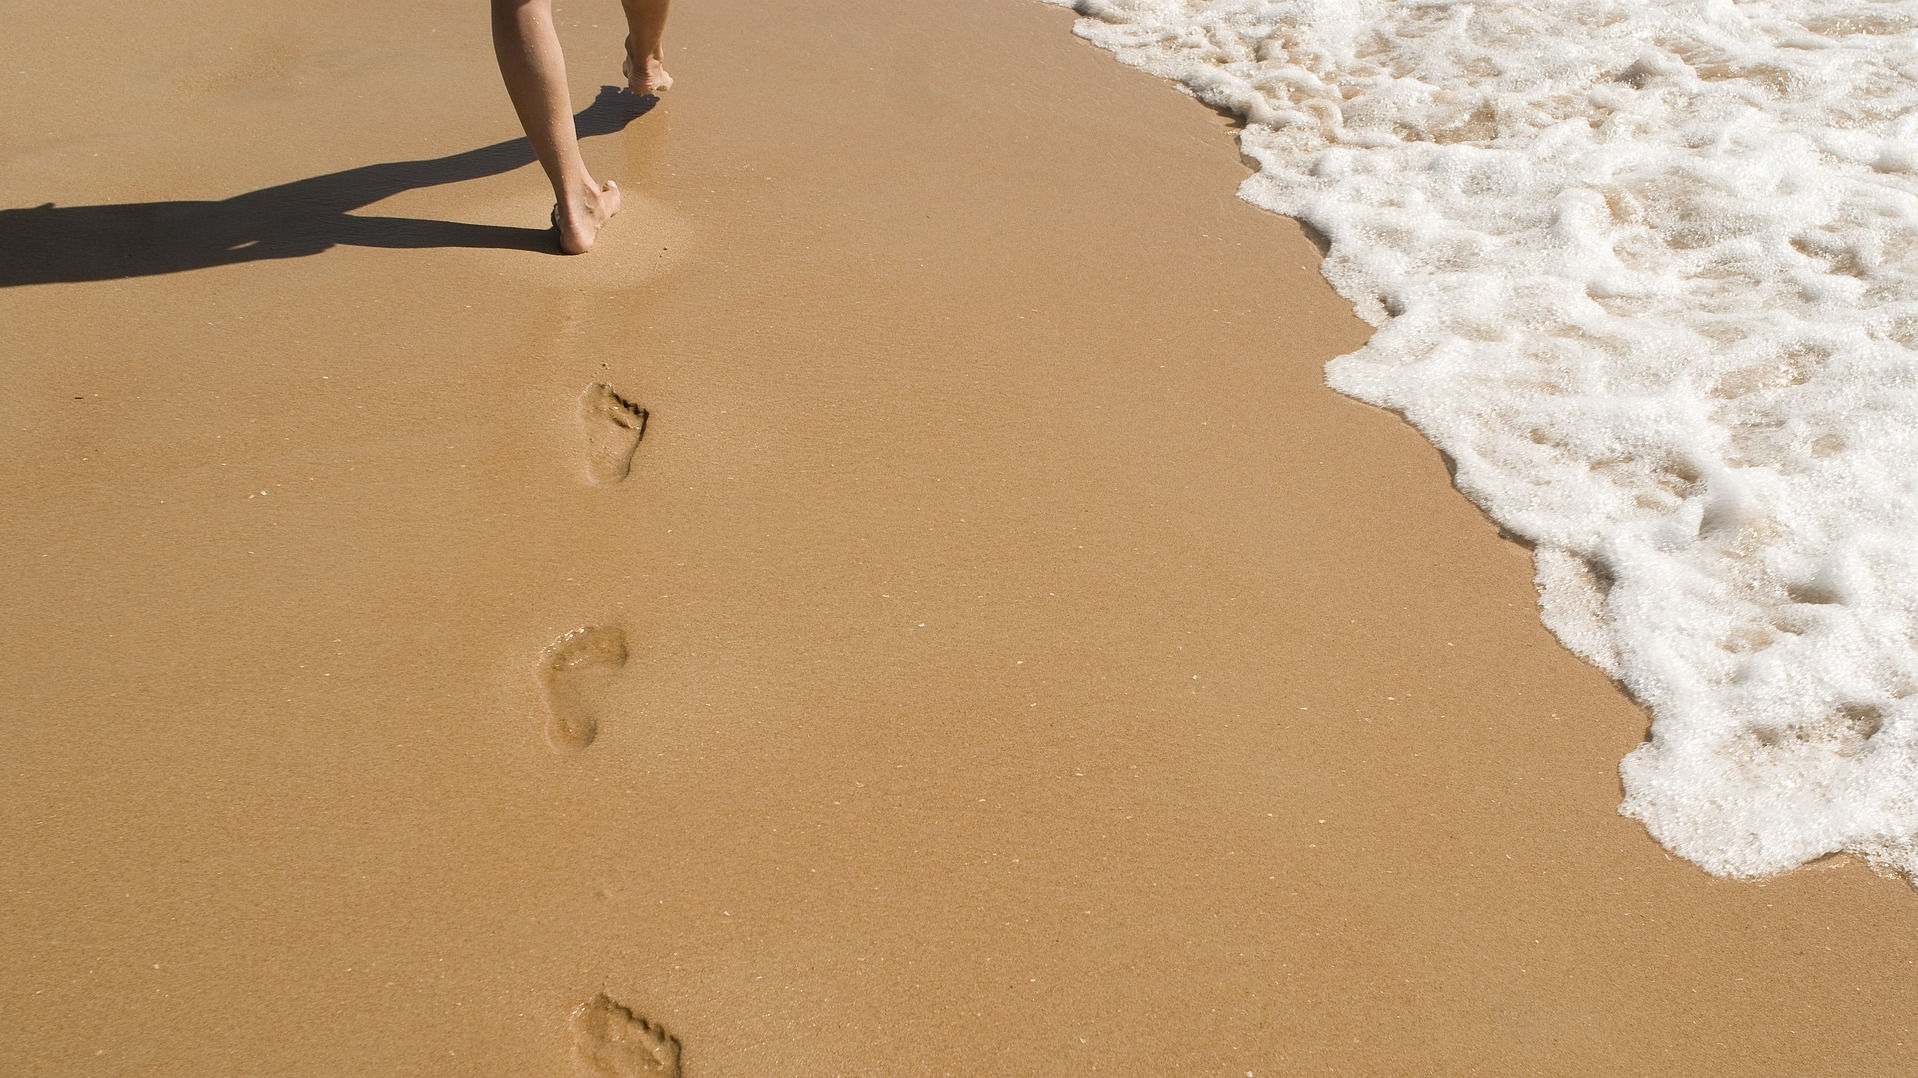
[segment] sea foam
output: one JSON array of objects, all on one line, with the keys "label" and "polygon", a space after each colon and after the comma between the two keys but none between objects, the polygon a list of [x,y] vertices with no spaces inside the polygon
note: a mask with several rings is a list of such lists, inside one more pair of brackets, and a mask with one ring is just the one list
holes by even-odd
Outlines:
[{"label": "sea foam", "polygon": [[1918,2],[1841,0],[1050,0],[1077,10],[1079,35],[1245,119],[1241,150],[1259,166],[1240,194],[1257,205],[1307,221],[1330,241],[1324,274],[1377,330],[1366,347],[1328,365],[1333,388],[1401,413],[1455,461],[1458,489],[1534,547],[1542,618],[1567,646],[1617,679],[1652,714],[1651,738],[1622,761],[1626,812],[1670,849],[1720,875],[1761,876],[1840,850],[1918,877]]}]

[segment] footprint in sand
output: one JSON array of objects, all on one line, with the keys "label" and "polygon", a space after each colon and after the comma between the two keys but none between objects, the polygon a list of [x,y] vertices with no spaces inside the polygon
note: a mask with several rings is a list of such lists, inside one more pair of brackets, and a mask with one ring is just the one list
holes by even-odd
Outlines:
[{"label": "footprint in sand", "polygon": [[601,992],[574,1010],[571,1020],[575,1063],[579,1073],[586,1078],[680,1078],[680,1043],[660,1026],[649,1022]]},{"label": "footprint in sand", "polygon": [[619,628],[587,626],[568,632],[543,649],[538,666],[538,677],[544,688],[549,715],[545,736],[555,752],[576,752],[590,745],[598,733],[598,719],[588,701],[592,691],[627,662],[628,654],[624,634]]},{"label": "footprint in sand", "polygon": [[587,472],[592,482],[603,485],[618,482],[627,476],[633,455],[643,435],[648,417],[647,411],[622,397],[608,385],[596,383],[587,387],[579,400],[579,420],[587,442]]}]

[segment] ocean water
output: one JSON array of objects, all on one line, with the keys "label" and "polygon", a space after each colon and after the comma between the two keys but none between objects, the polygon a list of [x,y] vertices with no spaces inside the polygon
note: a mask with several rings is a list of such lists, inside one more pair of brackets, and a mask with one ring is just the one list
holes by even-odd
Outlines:
[{"label": "ocean water", "polygon": [[1652,714],[1651,738],[1623,761],[1624,805],[1664,846],[1719,875],[1762,876],[1841,850],[1918,877],[1918,1],[1865,0],[1050,0],[1077,10],[1079,35],[1245,119],[1240,150],[1258,166],[1239,193],[1253,204],[1307,221],[1330,241],[1325,276],[1377,330],[1369,344],[1327,367],[1334,389],[1399,412],[1456,462],[1458,489],[1534,547],[1542,618],[1564,644],[1617,679]]}]

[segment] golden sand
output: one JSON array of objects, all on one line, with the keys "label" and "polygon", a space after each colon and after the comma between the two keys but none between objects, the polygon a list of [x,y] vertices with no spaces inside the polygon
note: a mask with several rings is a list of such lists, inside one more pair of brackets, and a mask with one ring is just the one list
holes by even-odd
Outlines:
[{"label": "golden sand", "polygon": [[[484,11],[470,3],[12,4],[0,136],[0,208],[57,207],[0,219],[1,501],[7,600],[0,621],[0,1074],[553,1075],[607,1073],[713,1075],[1903,1074],[1911,1054],[1918,895],[1851,865],[1749,884],[1709,879],[1617,816],[1616,761],[1644,735],[1644,715],[1538,625],[1527,557],[1451,489],[1441,458],[1395,417],[1331,394],[1319,370],[1366,332],[1316,274],[1317,252],[1294,224],[1239,203],[1230,132],[1203,107],[1069,36],[1070,13],[1023,0],[682,5],[668,34],[669,100],[584,144],[595,173],[620,180],[628,208],[584,259],[540,254],[548,196],[493,72]],[[578,105],[618,74],[618,9],[570,0],[559,9]]]}]

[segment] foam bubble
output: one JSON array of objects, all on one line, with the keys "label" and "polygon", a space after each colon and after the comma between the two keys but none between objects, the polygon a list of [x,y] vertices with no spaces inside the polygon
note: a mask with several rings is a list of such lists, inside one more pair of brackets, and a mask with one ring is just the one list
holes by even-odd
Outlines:
[{"label": "foam bubble", "polygon": [[1839,850],[1918,875],[1918,4],[1907,0],[1477,0],[1051,0],[1077,9],[1080,35],[1246,119],[1241,150],[1259,165],[1240,193],[1254,204],[1307,221],[1330,240],[1324,274],[1377,330],[1367,346],[1328,365],[1334,389],[1398,411],[1456,461],[1459,490],[1535,545],[1543,619],[1568,647],[1616,677],[1653,715],[1652,737],[1623,761],[1624,806],[1669,848],[1720,875],[1769,874]]}]

